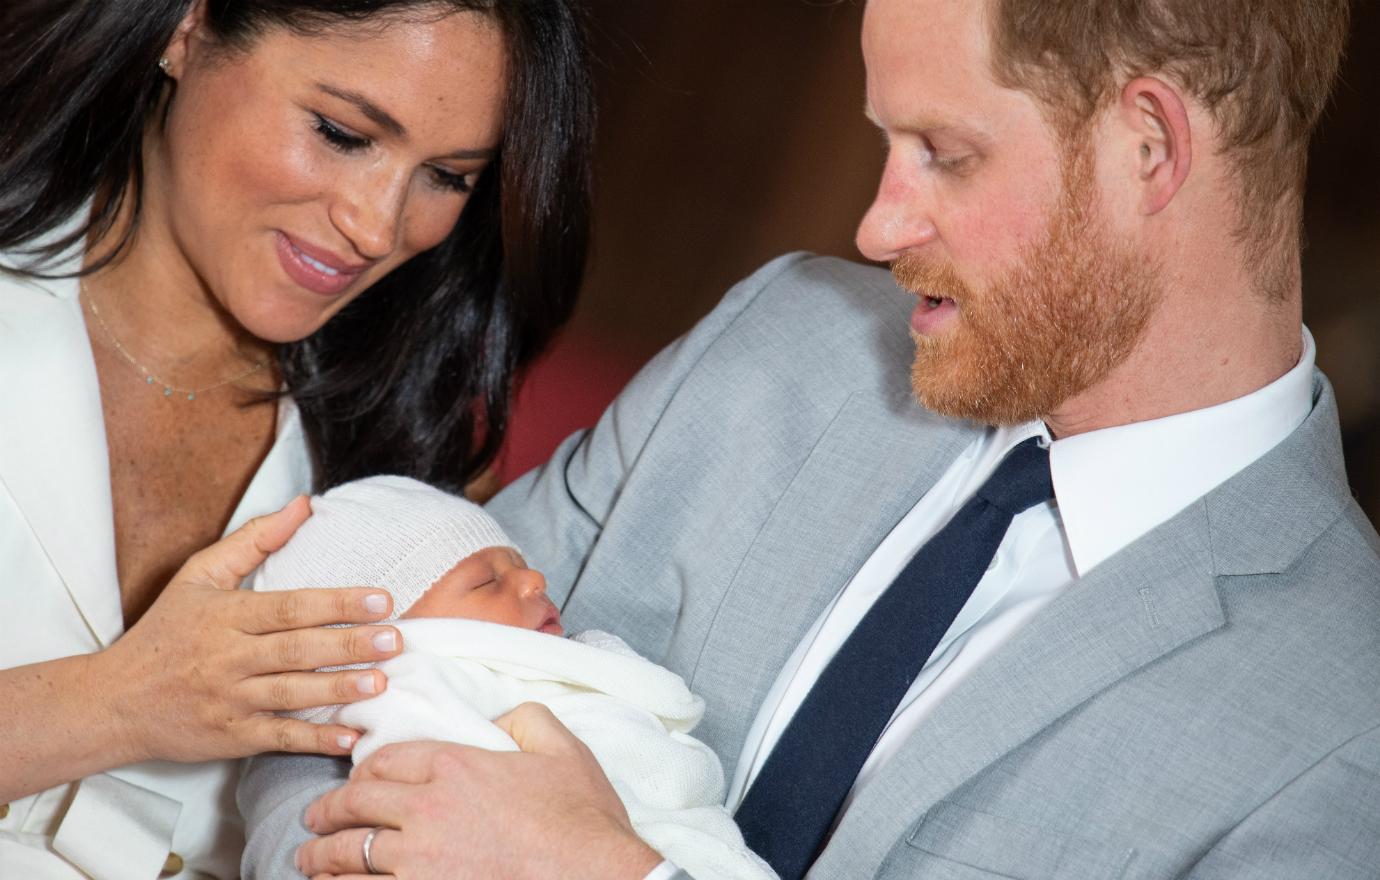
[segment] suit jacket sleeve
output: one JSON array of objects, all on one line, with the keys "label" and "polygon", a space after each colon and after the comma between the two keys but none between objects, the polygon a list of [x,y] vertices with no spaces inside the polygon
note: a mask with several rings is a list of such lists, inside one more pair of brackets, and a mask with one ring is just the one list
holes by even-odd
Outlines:
[{"label": "suit jacket sleeve", "polygon": [[1380,728],[1373,728],[1349,741],[1297,777],[1223,836],[1186,875],[1191,880],[1270,880],[1367,880],[1375,877],[1376,866],[1380,864]]},{"label": "suit jacket sleeve", "polygon": [[703,356],[774,280],[811,256],[797,253],[776,259],[733,288],[719,305],[687,334],[657,355],[618,396],[593,429],[575,434],[561,444],[547,463],[515,481],[490,502],[487,509],[498,519],[532,565],[545,573],[552,601],[563,606],[632,468],[670,401]]},{"label": "suit jacket sleeve", "polygon": [[[547,464],[529,473],[502,492],[488,507],[533,564],[545,573],[553,601],[560,605],[571,590],[630,469],[669,401],[700,358],[772,280],[809,255],[795,254],[778,258],[735,287],[714,310],[686,335],[655,357],[618,397],[592,430],[576,434],[562,444]],[[314,756],[268,755],[249,760],[237,793],[247,839],[241,870],[246,880],[296,876],[293,860],[296,848],[310,836],[301,821],[306,807],[320,795],[344,783],[350,764],[338,759]]]},{"label": "suit jacket sleeve", "polygon": [[237,803],[245,822],[246,844],[241,863],[242,880],[275,880],[300,876],[293,861],[297,847],[312,836],[303,823],[304,810],[317,798],[344,783],[350,771],[350,761],[331,757],[307,755],[266,754],[247,760],[237,791]]}]

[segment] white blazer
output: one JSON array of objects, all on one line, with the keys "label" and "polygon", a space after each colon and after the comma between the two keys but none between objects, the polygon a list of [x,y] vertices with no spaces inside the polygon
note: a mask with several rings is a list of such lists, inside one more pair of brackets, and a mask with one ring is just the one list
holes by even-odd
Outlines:
[{"label": "white blazer", "polygon": [[[116,569],[108,455],[96,372],[74,280],[32,281],[0,273],[0,628],[0,669],[104,649],[124,633]],[[179,861],[185,866],[179,878],[237,878],[243,826],[233,803],[238,761],[199,764],[147,763],[124,767],[22,798],[0,810],[0,878],[21,880],[150,880]],[[227,532],[311,489],[311,468],[296,408],[286,399],[279,405],[276,441],[233,514]]]}]

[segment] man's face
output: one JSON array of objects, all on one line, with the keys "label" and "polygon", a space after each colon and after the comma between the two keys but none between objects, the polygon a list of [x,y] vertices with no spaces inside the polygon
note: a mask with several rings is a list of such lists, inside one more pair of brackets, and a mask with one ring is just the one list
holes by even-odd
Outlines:
[{"label": "man's face", "polygon": [[934,0],[870,0],[863,30],[870,113],[888,136],[889,153],[878,195],[858,230],[858,246],[867,258],[891,263],[898,283],[920,297],[910,322],[917,349],[912,379],[919,401],[942,414],[992,424],[1015,423],[1042,416],[1103,378],[1133,350],[1159,297],[1154,262],[1119,243],[1103,218],[1093,150],[1085,138],[1062,138],[1051,128],[1032,96],[996,85],[989,71],[989,37],[981,5]]}]

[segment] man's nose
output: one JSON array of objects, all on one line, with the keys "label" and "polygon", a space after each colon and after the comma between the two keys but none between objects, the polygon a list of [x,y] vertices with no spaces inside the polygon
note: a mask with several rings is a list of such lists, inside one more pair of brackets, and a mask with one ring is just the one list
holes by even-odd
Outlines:
[{"label": "man's nose", "polygon": [[360,256],[370,260],[379,260],[391,254],[397,246],[411,176],[397,171],[374,168],[357,177],[347,180],[332,205],[331,220],[336,227],[350,242]]},{"label": "man's nose", "polygon": [[861,221],[856,234],[856,246],[862,255],[872,261],[889,263],[908,251],[934,240],[936,233],[921,181],[911,179],[899,165],[900,161],[894,153],[887,160],[874,200]]}]

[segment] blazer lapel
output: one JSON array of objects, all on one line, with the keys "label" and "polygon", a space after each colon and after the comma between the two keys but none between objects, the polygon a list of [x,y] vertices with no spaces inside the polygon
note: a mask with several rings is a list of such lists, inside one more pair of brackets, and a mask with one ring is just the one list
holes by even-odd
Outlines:
[{"label": "blazer lapel", "polygon": [[1218,577],[1285,571],[1341,512],[1348,498],[1334,398],[1319,374],[1313,412],[1298,430],[1270,453],[1084,577],[1033,620],[947,697],[869,786],[860,791],[811,873],[818,878],[872,876],[892,846],[917,819],[970,778],[1075,708],[1152,661],[1226,624],[1217,588]]},{"label": "blazer lapel", "polygon": [[759,705],[802,636],[893,527],[943,473],[974,435],[973,428],[927,414],[910,399],[859,391],[850,396],[818,441],[772,512],[733,579],[690,678],[690,685],[712,705],[696,735],[715,746],[725,760],[725,773],[731,778],[738,752]]},{"label": "blazer lapel", "polygon": [[108,646],[123,632],[123,621],[116,573],[108,458],[98,381],[73,279],[25,283],[0,276],[0,375],[5,376],[0,402],[0,475],[100,647]]}]

